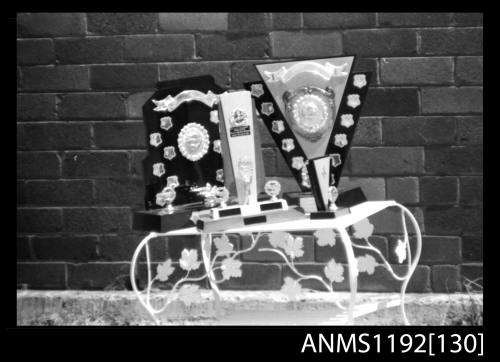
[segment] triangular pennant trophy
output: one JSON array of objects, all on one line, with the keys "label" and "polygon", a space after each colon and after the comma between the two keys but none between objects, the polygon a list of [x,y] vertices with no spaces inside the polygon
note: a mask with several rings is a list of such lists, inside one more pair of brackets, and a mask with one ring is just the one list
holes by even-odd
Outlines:
[{"label": "triangular pennant trophy", "polygon": [[349,151],[367,91],[371,73],[352,73],[355,56],[342,56],[327,58],[257,64],[256,69],[264,82],[245,82],[246,89],[250,90],[260,115],[303,192],[284,195],[290,202],[296,202],[307,211],[323,211],[322,198],[314,198],[311,192],[319,184],[317,180],[311,180],[308,164],[311,160],[327,156],[331,166],[328,175],[328,185],[337,188],[342,170]]}]

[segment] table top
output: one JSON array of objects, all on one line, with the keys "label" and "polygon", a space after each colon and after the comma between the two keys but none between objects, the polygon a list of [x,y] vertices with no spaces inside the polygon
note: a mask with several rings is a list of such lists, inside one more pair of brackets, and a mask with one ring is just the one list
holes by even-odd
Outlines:
[{"label": "table top", "polygon": [[[252,233],[261,232],[284,231],[303,231],[316,230],[330,228],[345,228],[358,222],[386,208],[397,205],[395,201],[391,200],[385,201],[368,201],[350,208],[350,213],[334,219],[322,219],[312,220],[308,218],[297,220],[275,223],[264,223],[234,228],[213,232],[214,234],[221,233]],[[159,233],[159,235],[168,236],[195,235],[199,235],[203,232],[194,227],[174,230],[164,233]]]}]

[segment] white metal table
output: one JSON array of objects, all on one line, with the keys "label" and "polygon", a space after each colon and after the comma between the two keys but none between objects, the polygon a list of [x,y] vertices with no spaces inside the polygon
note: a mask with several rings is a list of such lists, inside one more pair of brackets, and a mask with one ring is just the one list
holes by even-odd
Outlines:
[{"label": "white metal table", "polygon": [[[289,245],[278,241],[270,248],[261,248],[257,250],[273,252],[281,256],[294,273],[300,276],[299,280],[314,279],[322,283],[329,292],[334,292],[332,285],[338,276],[339,268],[334,261],[325,267],[325,273],[330,282],[317,275],[305,275],[299,272],[294,264],[294,257],[299,256],[301,240],[296,240],[287,232],[319,230],[336,230],[344,246],[347,259],[349,279],[350,299],[347,308],[337,302],[338,307],[347,311],[347,324],[354,324],[353,312],[356,300],[357,288],[357,278],[360,271],[370,271],[370,266],[365,263],[374,258],[363,260],[363,265],[355,258],[354,248],[369,250],[376,253],[393,278],[402,282],[400,296],[400,310],[405,324],[410,324],[406,315],[404,300],[406,289],[419,261],[422,243],[420,229],[416,219],[406,207],[394,201],[368,201],[350,208],[350,213],[334,219],[312,220],[308,219],[268,224],[260,224],[223,230],[213,233],[204,233],[193,227],[161,233],[152,232],[139,243],[133,255],[130,273],[132,287],[142,305],[156,322],[160,323],[156,315],[163,312],[174,299],[174,294],[182,283],[200,281],[207,277],[214,296],[217,316],[221,314],[219,289],[217,284],[231,277],[241,276],[241,262],[234,259],[239,255],[255,248],[260,237],[265,233],[288,237]],[[155,280],[164,281],[174,272],[170,258],[158,268],[156,277],[152,277],[149,244],[151,239],[159,237],[179,236],[200,235],[201,241],[202,261],[205,268],[205,274],[198,277],[189,277],[190,272],[198,268],[201,262],[197,261],[197,251],[184,249],[180,267],[186,271],[186,275],[177,281],[171,291],[165,291],[165,304],[159,308],[154,308],[151,302],[151,288]],[[367,243],[363,245],[352,242],[347,230],[350,226],[356,225],[372,215],[391,207],[400,208],[404,237],[404,242],[398,241],[396,252],[400,263],[406,260],[408,268],[406,274],[402,276],[396,274],[382,253],[368,241],[368,235],[360,235]],[[228,245],[228,241],[220,238],[216,240],[217,251],[212,259],[213,235],[236,234],[249,234],[252,241],[250,247],[237,251]],[[136,267],[140,253],[145,248],[147,268],[147,284],[144,291],[139,291],[135,279]],[[413,226],[416,237],[415,253],[412,257],[405,216],[409,218]],[[196,288],[186,285],[178,291],[182,294],[185,302],[190,303]],[[221,270],[226,277],[217,280],[214,270]],[[289,281],[289,291],[297,289],[297,281]],[[226,257],[220,266],[215,266],[217,258]],[[371,270],[373,274],[373,264]]]}]

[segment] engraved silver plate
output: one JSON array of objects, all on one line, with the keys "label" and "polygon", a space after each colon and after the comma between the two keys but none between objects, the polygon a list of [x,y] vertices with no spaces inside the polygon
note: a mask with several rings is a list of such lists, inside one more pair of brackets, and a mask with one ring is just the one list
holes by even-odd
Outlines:
[{"label": "engraved silver plate", "polygon": [[219,182],[223,183],[224,181],[224,174],[223,169],[220,169],[216,170],[216,180]]},{"label": "engraved silver plate", "polygon": [[172,118],[168,116],[164,117],[163,116],[160,120],[160,128],[161,128],[167,131],[173,126],[172,122]]},{"label": "engraved silver plate", "polygon": [[316,87],[302,87],[292,91],[286,91],[283,95],[283,99],[288,117],[291,122],[291,127],[299,134],[313,142],[319,140],[326,131],[333,123],[333,116],[335,109],[335,95],[332,89],[328,88],[326,90]]},{"label": "engraved silver plate", "polygon": [[201,125],[197,123],[192,122],[187,124],[183,127],[179,133],[178,138],[178,147],[182,155],[187,159],[194,162],[199,160],[207,153],[209,146],[209,135],[207,130]]},{"label": "engraved silver plate", "polygon": [[290,138],[287,138],[282,140],[282,149],[287,152],[288,152],[292,151],[295,147],[294,142],[294,140]]},{"label": "engraved silver plate", "polygon": [[218,124],[219,122],[219,118],[218,111],[216,110],[214,110],[210,112],[210,121],[213,123]]},{"label": "engraved silver plate", "polygon": [[341,155],[337,153],[330,155],[332,160],[332,166],[335,167],[339,166],[342,162],[341,159]]},{"label": "engraved silver plate", "polygon": [[230,118],[231,126],[234,127],[243,126],[248,125],[248,116],[245,111],[244,111],[240,109],[234,109],[231,113]]},{"label": "engraved silver plate", "polygon": [[363,88],[367,84],[366,80],[366,76],[363,74],[355,74],[354,77],[353,85],[358,88]]},{"label": "engraved silver plate", "polygon": [[274,107],[272,103],[268,102],[265,102],[261,104],[261,113],[266,115],[268,116],[274,113]]},{"label": "engraved silver plate", "polygon": [[213,145],[213,151],[217,153],[221,154],[222,151],[221,146],[221,141],[219,140],[214,140]]},{"label": "engraved silver plate", "polygon": [[347,128],[351,127],[354,123],[353,115],[351,114],[342,114],[341,117],[341,124],[342,126]]},{"label": "engraved silver plate", "polygon": [[162,139],[160,133],[153,133],[151,134],[150,135],[150,145],[157,147],[162,143]]},{"label": "engraved silver plate", "polygon": [[281,120],[276,120],[272,121],[272,131],[277,134],[278,134],[282,133],[285,129],[284,126],[284,122]]},{"label": "engraved silver plate", "polygon": [[300,170],[304,167],[305,163],[304,164],[304,159],[302,156],[292,157],[292,167],[298,170]]},{"label": "engraved silver plate", "polygon": [[252,84],[251,87],[251,94],[257,98],[263,95],[264,94],[263,85],[261,84]]},{"label": "engraved silver plate", "polygon": [[167,177],[167,187],[170,187],[174,189],[180,185],[179,181],[178,176],[175,175]]},{"label": "engraved silver plate", "polygon": [[334,143],[336,146],[341,148],[347,145],[347,143],[348,143],[346,134],[336,134]]},{"label": "engraved silver plate", "polygon": [[163,163],[157,163],[153,164],[153,175],[160,177],[164,174],[165,174],[165,167]]},{"label": "engraved silver plate", "polygon": [[173,146],[169,146],[164,148],[164,158],[169,159],[167,160],[172,160],[176,155],[175,148]]},{"label": "engraved silver plate", "polygon": [[347,96],[349,97],[348,98],[347,105],[352,108],[356,108],[357,107],[361,104],[359,95],[357,94],[351,94]]},{"label": "engraved silver plate", "polygon": [[173,97],[170,95],[163,99],[159,100],[151,100],[156,106],[153,111],[166,111],[170,112],[174,111],[177,107],[183,103],[193,101],[197,101],[201,102],[210,107],[212,107],[218,103],[218,96],[213,93],[209,90],[206,94],[197,90],[186,90]]}]

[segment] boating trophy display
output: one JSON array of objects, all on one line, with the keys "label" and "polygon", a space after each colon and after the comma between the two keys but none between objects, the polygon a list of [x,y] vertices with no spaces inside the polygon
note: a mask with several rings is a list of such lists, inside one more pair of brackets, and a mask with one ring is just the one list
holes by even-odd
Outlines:
[{"label": "boating trophy display", "polygon": [[[315,216],[326,216],[325,211],[329,211],[328,200],[328,191],[332,186],[337,190],[342,170],[345,164],[366,95],[371,76],[369,72],[352,73],[355,56],[342,56],[328,58],[278,62],[269,62],[255,65],[262,81],[245,83],[245,88],[250,91],[260,116],[284,158],[299,186],[302,191],[283,194],[289,203],[299,205],[307,212],[321,212]],[[336,202],[338,206],[350,206],[366,200],[359,187],[344,195],[339,194]]]},{"label": "boating trophy display", "polygon": [[157,91],[143,104],[143,113],[148,154],[142,163],[146,190],[145,195],[146,210],[135,212],[133,222],[134,229],[139,230],[165,231],[192,226],[190,219],[192,211],[208,207],[204,195],[195,190],[208,184],[214,187],[224,187],[224,171],[219,126],[218,96],[225,90],[216,84],[212,76],[200,76],[157,83]]},{"label": "boating trophy display", "polygon": [[[257,156],[261,154],[260,145],[256,145],[255,140],[256,125],[255,120],[255,112],[250,92],[243,90],[224,93],[220,95],[219,110],[221,122],[221,141],[229,151],[225,158],[230,158],[230,169],[228,173],[233,174],[238,204],[226,206],[226,202],[221,203],[224,207],[213,208],[209,210],[193,212],[192,220],[200,230],[207,231],[223,230],[229,227],[235,227],[259,223],[304,219],[304,214],[300,208],[295,206],[289,207],[286,200],[277,198],[280,192],[281,186],[277,181],[273,180],[267,182],[264,188],[270,200],[259,201],[259,191],[257,165]],[[212,193],[217,190],[213,189]]]}]

